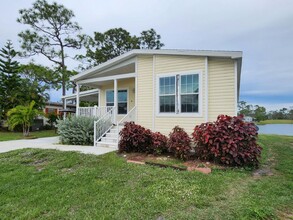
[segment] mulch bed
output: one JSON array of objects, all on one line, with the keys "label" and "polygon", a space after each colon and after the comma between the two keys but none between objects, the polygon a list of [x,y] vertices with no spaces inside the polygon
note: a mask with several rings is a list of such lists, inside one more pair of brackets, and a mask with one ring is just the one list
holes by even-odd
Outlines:
[{"label": "mulch bed", "polygon": [[213,169],[226,169],[225,167],[209,162],[204,161],[196,160],[181,161],[168,155],[166,156],[155,156],[151,154],[135,153],[128,153],[126,154],[121,154],[120,156],[124,157],[128,163],[133,163],[143,165],[145,164],[150,165],[156,166],[164,168],[172,168],[177,170],[186,171],[198,171],[206,174],[211,173]]}]

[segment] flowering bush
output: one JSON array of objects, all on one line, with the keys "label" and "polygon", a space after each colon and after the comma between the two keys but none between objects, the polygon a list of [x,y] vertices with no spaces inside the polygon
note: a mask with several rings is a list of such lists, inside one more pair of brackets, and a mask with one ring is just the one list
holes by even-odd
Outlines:
[{"label": "flowering bush", "polygon": [[167,144],[169,152],[173,153],[175,157],[177,157],[181,159],[188,159],[191,149],[191,139],[188,135],[184,130],[185,129],[178,127],[180,126],[175,126],[172,131],[169,135],[169,139]]},{"label": "flowering bush", "polygon": [[219,115],[216,122],[210,123],[204,123],[195,127],[192,135],[194,142],[196,146],[195,150],[198,158],[206,160],[211,160],[228,165],[237,166],[258,166],[259,160],[261,153],[262,148],[257,144],[257,137],[258,135],[256,126],[252,123],[248,123],[243,121],[243,116],[233,117],[225,115]]}]

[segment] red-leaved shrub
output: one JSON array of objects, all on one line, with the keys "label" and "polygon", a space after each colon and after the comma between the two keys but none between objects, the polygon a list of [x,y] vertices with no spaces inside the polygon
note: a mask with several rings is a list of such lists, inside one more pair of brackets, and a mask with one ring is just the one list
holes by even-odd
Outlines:
[{"label": "red-leaved shrub", "polygon": [[120,139],[118,147],[119,148],[119,152],[140,152],[144,153],[144,152],[148,153],[152,152],[152,133],[149,129],[145,129],[145,128],[132,122],[129,122],[125,123],[124,127],[120,132]]},{"label": "red-leaved shrub", "polygon": [[175,126],[172,131],[169,135],[169,139],[167,144],[169,152],[173,153],[175,157],[182,159],[188,159],[191,149],[191,139],[188,135],[184,130],[185,129],[178,127],[180,126]]},{"label": "red-leaved shrub", "polygon": [[167,144],[168,138],[164,135],[159,132],[156,132],[152,133],[152,146],[153,154],[154,154],[158,155],[163,154],[168,152]]},{"label": "red-leaved shrub", "polygon": [[250,166],[257,167],[259,162],[260,157],[262,148],[257,144],[257,137],[258,135],[256,126],[252,123],[248,123],[243,121],[243,116],[233,117],[225,115],[219,115],[216,122],[210,123],[204,123],[195,127],[192,135],[195,145],[196,156],[201,159],[213,161],[233,166]]}]

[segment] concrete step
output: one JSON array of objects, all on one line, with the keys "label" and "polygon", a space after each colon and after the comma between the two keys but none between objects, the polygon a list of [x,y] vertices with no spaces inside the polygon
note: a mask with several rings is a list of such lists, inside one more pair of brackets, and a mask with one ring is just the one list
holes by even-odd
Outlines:
[{"label": "concrete step", "polygon": [[118,149],[118,147],[117,143],[113,143],[105,142],[99,141],[101,142],[97,142],[96,145],[97,147],[101,146],[99,147],[108,147]]},{"label": "concrete step", "polygon": [[106,133],[106,136],[104,137],[111,137],[115,138],[116,137],[117,139],[118,135],[119,134],[112,132],[114,133]]},{"label": "concrete step", "polygon": [[101,140],[101,142],[112,143],[117,143],[117,141],[118,137],[111,137],[105,136],[107,137],[103,137]]}]

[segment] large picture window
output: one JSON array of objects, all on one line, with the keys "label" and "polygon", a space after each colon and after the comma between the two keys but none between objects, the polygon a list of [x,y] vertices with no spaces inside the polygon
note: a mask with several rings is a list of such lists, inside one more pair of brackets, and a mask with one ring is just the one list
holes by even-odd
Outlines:
[{"label": "large picture window", "polygon": [[176,74],[169,76],[159,77],[158,81],[159,97],[159,113],[174,113],[178,114],[183,113],[199,113],[199,74],[185,73],[187,74]]},{"label": "large picture window", "polygon": [[[118,90],[118,114],[127,114],[127,109],[128,93],[126,89],[124,90]],[[107,90],[106,93],[106,106],[114,106],[114,90]]]}]

